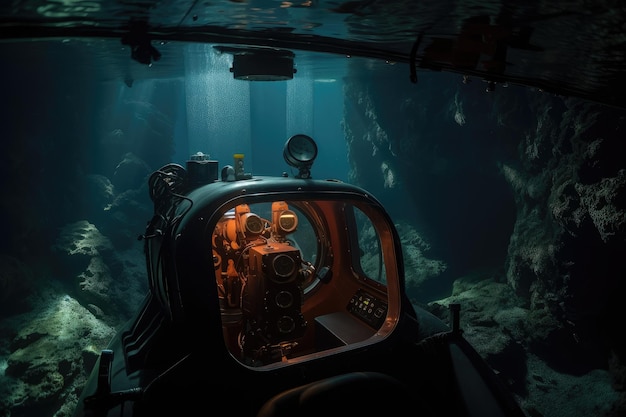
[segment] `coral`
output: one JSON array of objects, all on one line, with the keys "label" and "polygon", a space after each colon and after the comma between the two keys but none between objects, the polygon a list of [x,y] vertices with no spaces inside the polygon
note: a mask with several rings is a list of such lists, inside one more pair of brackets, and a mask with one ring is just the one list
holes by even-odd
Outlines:
[{"label": "coral", "polygon": [[425,241],[413,227],[403,221],[395,225],[401,237],[405,271],[406,285],[416,287],[425,281],[441,274],[447,269],[447,265],[443,261],[430,259],[423,254],[430,249],[430,245]]},{"label": "coral", "polygon": [[[48,299],[40,310],[32,312],[12,341],[5,371],[0,376],[0,410],[20,409],[22,413],[28,414],[28,410],[40,408],[44,404],[61,401],[68,402],[84,382],[84,373],[89,371],[94,361],[84,362],[89,357],[95,357],[101,348],[105,347],[116,330],[98,320],[75,300],[65,294],[51,293],[44,296]],[[93,353],[85,357],[86,351]]]},{"label": "coral", "polygon": [[111,279],[110,272],[108,267],[101,257],[92,257],[87,269],[78,275],[80,289],[82,290],[85,300],[90,300],[96,303],[106,303],[109,295],[109,290]]},{"label": "coral", "polygon": [[52,250],[68,255],[82,255],[90,257],[99,255],[106,252],[110,252],[113,248],[109,239],[100,233],[96,226],[85,220],[83,220],[66,225],[62,230]]},{"label": "coral", "polygon": [[576,190],[575,181],[568,179],[559,185],[555,186],[552,193],[550,206],[553,218],[572,236],[577,236],[577,232],[588,212],[580,205],[580,199]]},{"label": "coral", "polygon": [[580,197],[581,205],[585,208],[593,222],[602,240],[606,242],[614,238],[621,239],[626,231],[626,170],[621,169],[616,177],[608,178],[603,179],[597,183],[586,185],[577,183],[575,187]]}]

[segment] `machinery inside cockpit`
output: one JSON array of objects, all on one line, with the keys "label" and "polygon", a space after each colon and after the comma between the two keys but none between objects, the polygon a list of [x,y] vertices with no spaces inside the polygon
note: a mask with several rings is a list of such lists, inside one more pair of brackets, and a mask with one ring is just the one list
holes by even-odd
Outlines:
[{"label": "machinery inside cockpit", "polygon": [[231,343],[236,339],[236,346],[247,360],[253,363],[279,360],[288,354],[297,343],[297,339],[303,336],[307,324],[301,312],[303,297],[303,284],[309,281],[314,273],[314,268],[310,262],[304,259],[296,241],[288,236],[296,231],[298,224],[298,217],[284,201],[271,202],[271,216],[262,216],[251,211],[249,204],[241,204],[226,213],[218,223],[212,237],[214,263],[221,309],[224,317],[229,317],[235,329],[227,329],[230,334],[233,330],[238,334],[230,335]]},{"label": "machinery inside cockpit", "polygon": [[[382,251],[377,236],[370,220],[359,209],[343,202],[288,201],[281,200],[249,204],[243,203],[227,210],[217,223],[211,236],[216,285],[218,290],[225,343],[232,355],[246,365],[258,366],[285,361],[305,355],[364,340],[376,334],[387,316],[387,291],[383,274],[379,276],[383,263],[369,273],[364,271],[379,258],[366,250]],[[347,221],[359,226],[362,230],[348,233]],[[341,248],[341,259],[335,259],[334,248]]]}]

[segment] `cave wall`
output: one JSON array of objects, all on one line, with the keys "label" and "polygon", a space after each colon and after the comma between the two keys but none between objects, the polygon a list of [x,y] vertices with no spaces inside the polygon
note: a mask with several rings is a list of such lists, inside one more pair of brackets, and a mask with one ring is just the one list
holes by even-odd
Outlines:
[{"label": "cave wall", "polygon": [[[519,86],[500,86],[488,94],[481,80],[464,81],[460,75],[426,74],[414,85],[409,84],[405,73],[401,70],[384,85],[362,78],[346,84],[345,129],[352,166],[350,179],[389,201],[402,185],[404,198],[413,201],[416,207],[409,220],[433,245],[434,256],[449,264],[447,275],[438,278],[451,282],[477,268],[491,268],[502,282],[506,282],[526,301],[537,335],[530,348],[557,366],[567,358],[585,366],[607,366],[610,358],[624,354],[624,336],[611,330],[621,327],[620,301],[624,294],[625,269],[621,258],[626,252],[626,143],[624,139],[626,116],[624,111],[574,99],[566,98]],[[386,99],[384,93],[394,88],[400,93]]]},{"label": "cave wall", "polygon": [[558,325],[546,338],[535,340],[534,350],[542,353],[555,367],[565,367],[564,360],[582,367],[606,366],[613,355],[624,355],[624,337],[612,330],[621,326],[620,301],[625,292],[624,281],[626,273],[621,257],[626,251],[626,169],[624,133],[626,116],[622,111],[576,100],[544,95],[529,96],[528,106],[537,117],[535,123],[527,128],[519,139],[517,158],[502,163],[502,171],[514,190],[517,212],[514,232],[511,236],[506,263],[506,278],[510,285],[527,300],[536,320],[554,320]]}]

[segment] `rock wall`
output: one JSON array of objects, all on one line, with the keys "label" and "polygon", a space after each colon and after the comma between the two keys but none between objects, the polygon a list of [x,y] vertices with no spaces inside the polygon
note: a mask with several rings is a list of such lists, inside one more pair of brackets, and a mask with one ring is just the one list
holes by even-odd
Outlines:
[{"label": "rock wall", "polygon": [[[408,73],[400,72],[385,85],[377,85],[364,78],[346,85],[345,129],[352,165],[351,178],[389,204],[410,202],[415,205],[406,220],[433,247],[428,255],[448,265],[447,271],[432,275],[440,284],[421,283],[432,291],[413,291],[421,303],[440,298],[442,281],[448,294],[452,293],[453,281],[488,269],[485,276],[499,284],[507,284],[527,312],[524,316],[526,329],[520,337],[526,351],[537,355],[554,369],[580,374],[598,368],[611,370],[616,386],[624,388],[625,343],[623,333],[621,301],[625,293],[626,271],[622,258],[626,252],[626,115],[624,111],[517,86],[499,86],[487,94],[484,83],[454,75],[421,76],[417,84],[385,102],[377,88],[392,89],[399,83],[407,84]],[[420,274],[407,267],[407,275]]]}]

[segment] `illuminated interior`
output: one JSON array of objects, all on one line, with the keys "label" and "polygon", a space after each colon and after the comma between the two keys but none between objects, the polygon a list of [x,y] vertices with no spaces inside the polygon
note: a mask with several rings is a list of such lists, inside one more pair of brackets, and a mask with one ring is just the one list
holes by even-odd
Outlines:
[{"label": "illuminated interior", "polygon": [[382,215],[365,205],[340,201],[308,201],[272,201],[250,204],[239,202],[225,211],[213,230],[212,241],[215,276],[220,302],[223,332],[226,346],[233,357],[243,364],[253,367],[287,364],[343,349],[350,349],[376,342],[388,336],[395,326],[399,312],[399,280],[390,228]]}]

